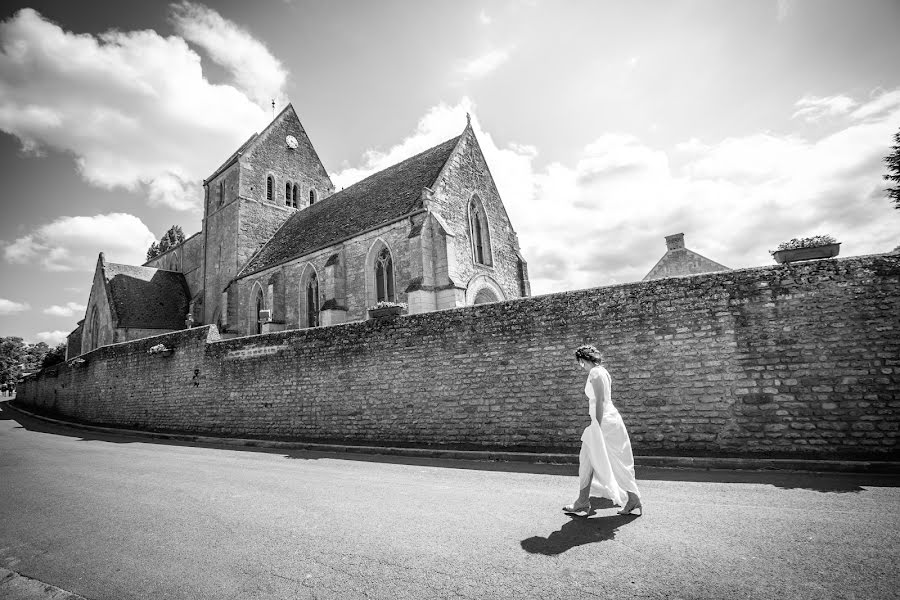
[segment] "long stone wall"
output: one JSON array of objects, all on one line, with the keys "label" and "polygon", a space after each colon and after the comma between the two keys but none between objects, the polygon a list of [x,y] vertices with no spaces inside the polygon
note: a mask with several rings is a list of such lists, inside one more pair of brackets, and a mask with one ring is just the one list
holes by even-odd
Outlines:
[{"label": "long stone wall", "polygon": [[[583,290],[397,318],[390,322],[369,321],[223,340],[211,326],[105,347],[83,356],[84,363],[55,367],[25,381],[17,401],[34,408],[90,422],[150,429],[306,440],[483,448],[575,450],[588,417],[583,372],[578,369],[571,351],[585,341],[602,347],[613,379],[613,398],[628,425],[636,454],[669,454],[896,459],[900,403],[900,255],[877,255],[741,270]],[[175,349],[171,356],[148,355],[149,348],[161,342]]]}]

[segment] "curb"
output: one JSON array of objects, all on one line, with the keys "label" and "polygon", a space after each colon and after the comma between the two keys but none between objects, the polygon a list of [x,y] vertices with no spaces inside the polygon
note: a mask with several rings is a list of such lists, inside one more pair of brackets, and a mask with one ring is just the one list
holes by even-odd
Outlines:
[{"label": "curb", "polygon": [[[28,417],[71,428],[132,437],[178,441],[218,446],[320,451],[320,452],[414,457],[462,460],[565,464],[578,464],[579,454],[464,450],[332,444],[207,436],[188,434],[164,433],[106,427],[61,420],[37,414],[6,402],[2,403],[4,407]],[[635,456],[635,465],[641,467],[696,469],[801,471],[808,472],[881,474],[900,475],[900,461],[830,460],[663,456]]]},{"label": "curb", "polygon": [[16,600],[88,600],[79,595],[4,568],[0,568],[0,596]]}]

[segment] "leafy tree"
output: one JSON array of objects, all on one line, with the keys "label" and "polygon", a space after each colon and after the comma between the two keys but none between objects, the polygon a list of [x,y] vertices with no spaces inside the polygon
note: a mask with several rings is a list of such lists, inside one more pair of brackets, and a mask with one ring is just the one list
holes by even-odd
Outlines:
[{"label": "leafy tree", "polygon": [[43,358],[41,368],[46,368],[65,361],[67,342],[62,342],[55,347],[49,350]]},{"label": "leafy tree", "polygon": [[888,193],[888,197],[895,205],[895,209],[900,210],[900,130],[894,134],[894,140],[895,144],[892,147],[892,151],[884,160],[888,168],[888,173],[883,176],[885,180],[894,182],[894,187],[889,187],[884,190]]},{"label": "leafy tree", "polygon": [[0,384],[16,383],[21,372],[22,357],[25,349],[25,345],[21,337],[6,337],[0,338]]},{"label": "leafy tree", "polygon": [[[5,384],[15,383],[24,371],[36,371],[42,368],[45,357],[50,350],[49,346],[44,341],[36,344],[25,344],[22,338],[13,336],[0,338],[0,385]],[[63,347],[63,360],[65,355],[65,351]]]},{"label": "leafy tree", "polygon": [[170,249],[184,242],[185,238],[182,228],[177,225],[173,225],[161,238],[158,244],[154,242],[147,251],[147,259],[148,261],[166,252]]}]

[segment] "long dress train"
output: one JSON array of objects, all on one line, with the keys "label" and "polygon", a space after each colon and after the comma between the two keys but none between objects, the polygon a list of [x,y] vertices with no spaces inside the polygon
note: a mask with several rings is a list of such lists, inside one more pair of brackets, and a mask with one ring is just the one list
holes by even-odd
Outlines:
[{"label": "long dress train", "polygon": [[[635,477],[634,462],[629,436],[621,417],[611,400],[611,378],[606,369],[598,365],[590,371],[584,392],[589,398],[590,425],[584,429],[581,439],[582,443],[579,465],[580,490],[590,484],[592,496],[604,497],[619,505],[626,505],[628,491],[640,496]],[[598,381],[603,392],[601,418],[599,424],[597,418],[597,399],[594,390],[593,381]]]}]

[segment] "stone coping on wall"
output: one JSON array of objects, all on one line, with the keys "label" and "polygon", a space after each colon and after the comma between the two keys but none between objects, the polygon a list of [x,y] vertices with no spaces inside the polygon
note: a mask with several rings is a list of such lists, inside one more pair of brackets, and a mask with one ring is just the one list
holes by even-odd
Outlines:
[{"label": "stone coping on wall", "polygon": [[[306,442],[223,437],[148,431],[100,426],[59,419],[29,411],[8,400],[0,402],[4,410],[11,410],[27,417],[69,428],[133,438],[164,440],[202,445],[285,450],[303,450],[342,454],[402,456],[411,458],[515,462],[521,463],[575,465],[579,460],[578,454],[471,450],[317,443]],[[768,470],[837,473],[858,473],[900,475],[900,461],[838,460],[787,459],[752,457],[650,456],[636,455],[635,462],[637,467],[648,467],[705,470]]]}]

